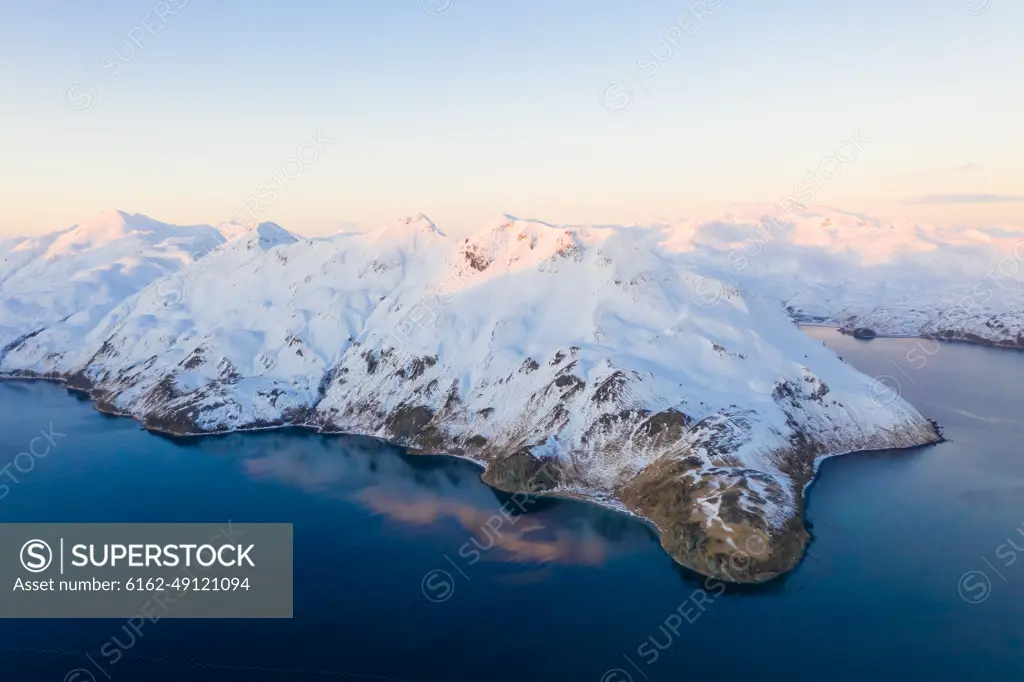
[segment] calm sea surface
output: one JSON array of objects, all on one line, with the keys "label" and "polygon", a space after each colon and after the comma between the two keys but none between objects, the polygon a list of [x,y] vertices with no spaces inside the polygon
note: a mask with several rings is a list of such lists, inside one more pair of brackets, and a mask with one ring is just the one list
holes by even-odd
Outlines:
[{"label": "calm sea surface", "polygon": [[942,427],[949,442],[936,447],[845,456],[826,461],[810,494],[808,515],[815,537],[806,560],[792,573],[766,586],[705,591],[703,578],[676,566],[660,549],[650,529],[633,519],[576,501],[540,500],[519,516],[509,498],[482,485],[475,465],[451,458],[416,457],[372,440],[321,436],[292,430],[175,441],[147,433],[131,420],[99,415],[88,402],[51,383],[0,382],[0,470],[51,424],[56,445],[27,472],[7,468],[0,522],[250,522],[273,521],[295,523],[294,620],[162,620],[133,633],[121,620],[0,620],[0,679],[10,682],[348,680],[619,682],[709,680],[844,682],[878,680],[1024,680],[1024,353],[912,339],[860,341],[818,327],[807,330],[855,366],[893,387]]}]

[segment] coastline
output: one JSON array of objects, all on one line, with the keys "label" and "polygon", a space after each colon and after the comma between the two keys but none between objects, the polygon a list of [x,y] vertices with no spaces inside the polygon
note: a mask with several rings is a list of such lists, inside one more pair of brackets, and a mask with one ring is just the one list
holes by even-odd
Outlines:
[{"label": "coastline", "polygon": [[[963,337],[951,336],[952,332],[941,332],[925,334],[886,334],[870,328],[875,333],[874,337],[859,340],[869,341],[873,338],[883,339],[915,339],[930,340],[948,343],[959,343],[976,346],[1009,350],[1024,351],[1024,340],[1016,342],[1011,341],[1007,342],[995,341],[969,333],[965,333]],[[798,327],[819,328],[832,329],[845,336],[856,338],[852,329],[832,324],[796,322]]]},{"label": "coastline", "polygon": [[2,381],[40,381],[63,386],[69,393],[89,397],[95,411],[108,416],[134,419],[145,430],[153,434],[174,439],[190,439],[231,434],[290,429],[304,429],[322,435],[369,437],[399,448],[408,456],[453,457],[471,462],[480,468],[479,478],[487,487],[510,494],[524,494],[581,501],[627,515],[648,525],[655,533],[663,550],[677,564],[711,579],[737,584],[761,584],[777,579],[797,567],[806,555],[812,536],[806,525],[807,493],[816,479],[822,462],[831,458],[854,453],[887,450],[907,450],[939,444],[945,441],[936,423],[930,420],[935,436],[933,440],[905,446],[876,447],[813,455],[804,481],[792,476],[794,498],[791,512],[779,525],[777,532],[769,534],[756,525],[749,526],[742,549],[733,543],[724,563],[720,553],[704,553],[695,535],[681,532],[678,518],[659,518],[659,507],[642,504],[644,489],[632,489],[654,465],[641,470],[629,481],[610,493],[582,489],[538,489],[532,485],[539,471],[518,486],[497,485],[487,474],[493,469],[488,463],[463,454],[425,451],[371,434],[326,428],[308,421],[296,422],[283,421],[257,426],[216,431],[190,432],[169,429],[147,422],[144,417],[116,410],[87,386],[77,386],[68,378],[53,376],[18,376],[0,374]]}]

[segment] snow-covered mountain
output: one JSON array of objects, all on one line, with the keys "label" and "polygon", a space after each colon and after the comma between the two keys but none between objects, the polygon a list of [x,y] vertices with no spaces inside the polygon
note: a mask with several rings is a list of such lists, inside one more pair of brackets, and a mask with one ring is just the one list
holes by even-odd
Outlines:
[{"label": "snow-covered mountain", "polygon": [[137,418],[150,428],[174,434],[199,434],[291,424],[380,437],[416,450],[461,455],[485,465],[484,480],[503,489],[579,496],[628,509],[654,522],[668,551],[678,560],[705,573],[742,581],[766,579],[798,562],[808,536],[802,523],[803,492],[823,457],[853,450],[912,446],[936,441],[937,431],[916,410],[879,383],[859,373],[793,325],[774,296],[718,277],[682,238],[681,228],[565,228],[503,216],[468,239],[449,238],[421,215],[374,232],[307,241],[267,222],[249,230],[220,230],[234,238],[130,295],[82,324],[55,314],[46,328],[11,345],[0,365],[5,375],[59,378],[95,397],[101,409]]},{"label": "snow-covered mountain", "polygon": [[130,215],[117,211],[110,211],[69,229],[35,238],[21,238],[0,240],[0,360],[7,350],[32,335],[51,336],[58,322],[65,336],[50,339],[53,350],[58,352],[77,342],[78,337],[94,327],[110,310],[154,281],[176,271],[224,241],[219,231],[207,226],[180,227],[158,222],[141,215]]},{"label": "snow-covered mountain", "polygon": [[823,208],[793,211],[779,207],[743,206],[721,219],[688,221],[666,226],[666,247],[685,256],[688,261],[743,289],[755,290],[783,302],[796,320],[836,325],[846,329],[868,327],[883,335],[955,339],[1024,349],[1024,226],[1002,226],[978,229],[884,222],[861,215]]}]

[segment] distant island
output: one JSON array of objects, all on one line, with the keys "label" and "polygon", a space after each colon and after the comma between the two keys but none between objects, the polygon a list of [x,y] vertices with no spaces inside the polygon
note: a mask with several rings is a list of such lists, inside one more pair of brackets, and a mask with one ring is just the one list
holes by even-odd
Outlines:
[{"label": "distant island", "polygon": [[867,340],[876,338],[877,336],[876,332],[872,329],[867,327],[858,327],[851,330],[842,328],[838,329],[841,333],[848,334],[854,337],[854,338]]}]

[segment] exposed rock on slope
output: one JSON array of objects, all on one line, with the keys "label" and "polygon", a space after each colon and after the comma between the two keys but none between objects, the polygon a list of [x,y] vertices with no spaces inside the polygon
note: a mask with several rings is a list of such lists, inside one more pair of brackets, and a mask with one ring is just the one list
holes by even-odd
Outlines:
[{"label": "exposed rock on slope", "polygon": [[[632,228],[568,229],[505,217],[469,239],[449,239],[422,216],[373,233],[340,235],[328,240],[300,240],[272,223],[244,232],[172,277],[181,292],[173,306],[158,294],[166,279],[124,300],[88,330],[61,322],[12,346],[0,366],[8,374],[60,376],[94,396],[102,409],[135,417],[150,428],[175,434],[196,434],[288,424],[381,437],[421,451],[458,454],[486,465],[484,479],[496,487],[580,496],[628,509],[655,522],[666,549],[678,560],[703,572],[738,581],[764,580],[798,562],[807,537],[801,518],[804,489],[823,457],[852,450],[914,446],[938,440],[934,429],[912,406],[850,367],[793,326],[777,304],[697,274],[682,256],[664,248],[663,230]],[[695,293],[709,288],[722,294],[712,305]]]}]

